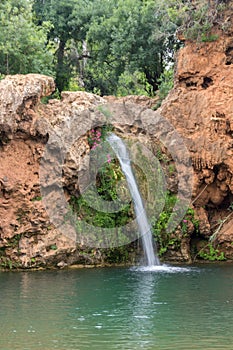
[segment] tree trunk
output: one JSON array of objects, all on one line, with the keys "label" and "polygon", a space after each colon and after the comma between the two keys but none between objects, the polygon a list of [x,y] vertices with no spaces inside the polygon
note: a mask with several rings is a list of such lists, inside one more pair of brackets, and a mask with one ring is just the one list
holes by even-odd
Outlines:
[{"label": "tree trunk", "polygon": [[66,41],[61,40],[59,44],[59,47],[57,51],[57,58],[56,77],[55,81],[56,85],[57,89],[58,87],[59,92],[63,91],[64,89],[68,87],[69,77],[69,73],[68,68],[64,63],[64,57],[65,51]]}]

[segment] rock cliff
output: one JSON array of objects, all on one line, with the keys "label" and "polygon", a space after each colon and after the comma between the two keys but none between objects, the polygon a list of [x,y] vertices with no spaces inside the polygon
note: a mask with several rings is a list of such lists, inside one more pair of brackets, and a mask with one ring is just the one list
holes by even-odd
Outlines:
[{"label": "rock cliff", "polygon": [[233,214],[232,210],[233,196],[233,64],[233,44],[232,37],[233,27],[228,16],[228,32],[224,35],[220,32],[215,32],[220,36],[217,41],[206,43],[186,43],[185,47],[178,53],[175,81],[175,86],[162,106],[162,115],[169,119],[182,136],[190,152],[195,175],[193,194],[193,203],[196,214],[200,222],[200,235],[198,239],[212,237],[217,247],[223,250],[227,258],[232,259],[233,235]]},{"label": "rock cliff", "polygon": [[[72,231],[64,235],[54,223],[42,200],[40,172],[40,163],[48,143],[52,138],[54,131],[61,143],[67,142],[67,137],[71,138],[63,166],[61,184],[66,202],[74,194],[78,194],[80,190],[80,179],[88,166],[90,149],[88,138],[92,128],[105,123],[107,116],[97,107],[105,105],[111,116],[111,123],[117,132],[127,138],[140,140],[161,162],[164,169],[168,189],[172,192],[179,190],[178,179],[182,182],[180,189],[184,196],[189,196],[189,176],[190,166],[184,159],[190,157],[193,171],[191,194],[189,205],[195,212],[195,220],[184,219],[185,233],[179,223],[171,236],[171,244],[165,256],[168,260],[191,261],[202,250],[202,257],[215,254],[217,260],[222,252],[227,259],[233,260],[233,212],[232,208],[233,198],[233,42],[230,35],[232,27],[228,26],[228,34],[220,35],[218,41],[206,43],[195,43],[187,42],[178,55],[174,88],[157,112],[150,109],[156,102],[145,97],[129,97],[118,100],[112,97],[104,98],[83,92],[63,92],[61,100],[49,100],[47,104],[40,103],[42,98],[51,94],[55,88],[52,78],[36,74],[8,76],[0,82],[0,262],[3,267],[15,267],[64,266],[79,263],[101,263],[106,258],[99,248],[85,247],[85,242],[76,243]],[[62,211],[52,175],[48,174],[47,181],[50,185],[50,194],[56,210],[60,206],[57,215],[61,217],[67,214],[67,208]],[[57,156],[51,150],[48,163],[52,172]],[[174,160],[173,152],[178,153],[182,160],[178,163]],[[183,143],[177,148],[178,136],[174,134],[172,128],[179,133],[179,138]],[[199,229],[195,231],[192,223],[196,220],[199,224]],[[210,236],[214,252],[208,251]],[[172,165],[183,175],[179,179]],[[164,119],[170,122],[169,126],[164,124]],[[174,245],[179,237],[179,247]],[[188,149],[188,155],[184,150],[184,145]],[[66,134],[66,130],[71,130],[71,134]]]}]

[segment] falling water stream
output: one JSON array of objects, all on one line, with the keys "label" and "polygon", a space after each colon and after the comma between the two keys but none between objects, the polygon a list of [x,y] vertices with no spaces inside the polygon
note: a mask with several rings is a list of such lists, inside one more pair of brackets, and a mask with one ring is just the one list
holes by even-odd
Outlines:
[{"label": "falling water stream", "polygon": [[155,253],[157,248],[153,246],[151,227],[149,223],[140,193],[131,166],[130,158],[126,147],[124,143],[121,138],[112,133],[107,137],[107,140],[111,146],[115,153],[120,163],[123,172],[126,178],[129,190],[133,200],[134,208],[137,222],[140,234],[142,238],[142,242],[147,266],[161,265],[159,259]]}]

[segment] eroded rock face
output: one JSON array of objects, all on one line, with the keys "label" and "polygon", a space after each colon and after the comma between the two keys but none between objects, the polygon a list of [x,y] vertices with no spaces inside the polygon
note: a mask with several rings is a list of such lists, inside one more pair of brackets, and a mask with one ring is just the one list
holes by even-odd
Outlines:
[{"label": "eroded rock face", "polygon": [[[175,86],[158,111],[148,109],[154,106],[156,101],[143,97],[133,97],[118,99],[112,97],[104,98],[83,92],[63,92],[61,100],[51,100],[46,104],[40,104],[41,97],[50,95],[55,87],[52,79],[41,75],[9,76],[0,82],[0,262],[6,266],[34,267],[43,266],[64,266],[77,263],[101,263],[105,258],[98,248],[87,248],[84,241],[77,244],[72,233],[64,234],[51,222],[41,197],[40,164],[46,146],[56,134],[52,147],[56,148],[56,142],[69,146],[62,169],[63,174],[60,185],[63,189],[66,200],[80,192],[80,179],[84,180],[89,166],[90,145],[88,141],[91,129],[109,122],[109,114],[116,133],[131,140],[138,140],[154,154],[162,164],[168,188],[173,193],[180,191],[184,198],[189,196],[189,205],[194,209],[196,222],[199,222],[198,236],[191,219],[179,224],[171,236],[171,243],[165,256],[170,260],[191,262],[191,254],[196,255],[197,251],[207,245],[210,237],[214,237],[214,247],[225,254],[226,258],[233,260],[233,235],[231,214],[233,197],[233,60],[231,56],[233,43],[229,35],[219,37],[217,42],[196,44],[189,43],[179,52],[177,64]],[[58,216],[62,217],[67,214],[59,203],[59,196],[54,188],[57,186],[52,175],[57,154],[52,152],[48,163],[51,168],[51,173],[46,180],[51,189],[51,197]],[[191,198],[189,173],[194,170]],[[178,165],[174,155],[179,159],[178,170],[173,167]],[[184,145],[188,149],[188,155],[184,151]],[[61,172],[59,165],[55,171]],[[105,113],[101,108],[106,107]],[[192,164],[188,162],[189,156]]]},{"label": "eroded rock face", "polygon": [[[157,113],[147,109],[148,98],[137,99],[143,106],[125,100],[116,104],[94,95],[83,92],[63,92],[61,100],[52,100],[46,105],[39,103],[42,97],[51,94],[54,89],[53,79],[44,76],[31,74],[26,76],[10,76],[0,82],[1,102],[0,114],[1,118],[0,179],[0,237],[1,265],[8,267],[66,266],[75,263],[101,263],[104,258],[103,253],[97,248],[87,246],[85,239],[76,243],[76,238],[71,226],[66,224],[63,219],[69,214],[66,206],[65,210],[57,189],[60,185],[64,190],[64,196],[67,201],[71,195],[77,195],[80,190],[80,178],[85,182],[86,171],[89,165],[90,146],[88,142],[88,137],[91,129],[106,124],[108,117],[98,108],[107,104],[107,111],[111,116],[111,122],[119,133],[128,138],[138,139],[153,151],[154,144],[151,137],[157,133],[161,133],[160,128],[159,113],[155,121],[153,117]],[[63,230],[52,221],[45,208],[45,204],[42,200],[41,187],[41,161],[48,143],[51,151],[48,155],[46,163],[48,167],[46,182],[49,192],[50,205],[63,226]],[[56,163],[58,155],[56,150],[61,148],[64,153],[64,162]],[[169,142],[172,132],[168,127],[165,142]],[[57,184],[56,179],[60,171],[64,173]]]},{"label": "eroded rock face", "polygon": [[[179,53],[177,63],[175,87],[163,104],[161,112],[165,117],[169,119],[182,136],[190,152],[195,173],[195,178],[193,194],[193,204],[200,222],[200,235],[207,238],[216,233],[215,246],[224,251],[226,257],[232,259],[233,255],[233,231],[230,224],[232,217],[230,212],[233,199],[233,83],[233,68],[231,56],[233,43],[230,35],[232,28],[232,23],[228,29],[228,35],[221,35],[217,42],[193,44],[189,42]],[[222,223],[229,214],[227,221]]]},{"label": "eroded rock face", "polygon": [[[101,98],[90,94],[82,93],[76,93],[63,94],[62,101],[55,100],[47,105],[42,105],[40,101],[42,97],[50,95],[56,89],[52,78],[34,74],[24,76],[20,75],[10,76],[0,82],[0,205],[0,259],[2,267],[25,267],[54,266],[58,264],[62,267],[76,262],[83,263],[92,263],[101,262],[102,256],[98,256],[98,252],[83,252],[81,248],[77,249],[76,241],[61,233],[50,221],[42,201],[39,175],[40,161],[43,155],[45,146],[52,130],[56,127],[63,131],[63,124],[74,115],[74,110],[79,111],[102,102]],[[87,150],[85,138],[79,141],[80,155]],[[72,152],[70,152],[68,164],[73,167]],[[69,175],[66,180],[69,181]]]}]

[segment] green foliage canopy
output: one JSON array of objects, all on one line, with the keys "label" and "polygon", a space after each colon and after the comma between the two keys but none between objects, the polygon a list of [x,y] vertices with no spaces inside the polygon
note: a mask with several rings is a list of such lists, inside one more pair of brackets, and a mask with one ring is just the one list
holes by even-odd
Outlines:
[{"label": "green foliage canopy", "polygon": [[2,0],[0,4],[0,75],[11,74],[15,74],[19,73],[23,74],[28,73],[41,73],[51,75],[53,71],[52,66],[52,53],[46,48],[47,34],[50,25],[45,21],[42,26],[37,26],[33,23],[32,12],[32,4],[30,0]]},{"label": "green foliage canopy", "polygon": [[0,4],[0,74],[10,74],[36,72],[55,76],[56,85],[59,91],[66,89],[82,89],[102,95],[117,94],[115,95],[142,94],[154,95],[162,85],[163,91],[159,94],[165,96],[172,83],[172,71],[174,52],[183,44],[176,37],[177,30],[182,31],[187,39],[205,41],[216,40],[216,36],[211,35],[211,27],[221,19],[219,14],[225,7],[225,1],[221,0],[213,2],[206,0],[187,1],[181,0],[2,0]]},{"label": "green foliage canopy", "polygon": [[166,2],[162,5],[154,0],[51,0],[34,0],[34,8],[37,19],[37,24],[41,24],[45,21],[50,21],[52,25],[48,38],[58,43],[55,55],[56,69],[56,83],[60,91],[69,86],[69,82],[72,76],[78,75],[82,83],[88,91],[97,92],[101,94],[116,94],[123,90],[127,93],[137,91],[152,94],[158,89],[159,78],[167,63],[169,53],[171,58],[174,47],[174,33],[176,29],[176,24],[164,23],[165,28],[161,28],[161,20],[169,7]]}]

